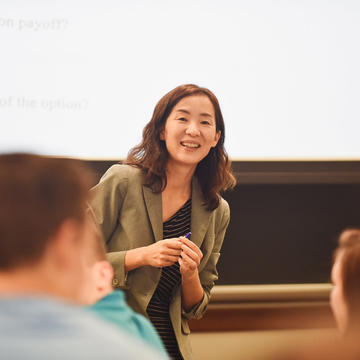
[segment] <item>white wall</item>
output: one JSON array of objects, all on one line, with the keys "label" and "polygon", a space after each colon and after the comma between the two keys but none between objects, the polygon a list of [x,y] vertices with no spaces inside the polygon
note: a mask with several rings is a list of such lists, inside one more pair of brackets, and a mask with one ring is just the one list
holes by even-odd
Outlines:
[{"label": "white wall", "polygon": [[195,83],[212,89],[220,100],[227,128],[226,146],[233,159],[360,159],[358,136],[360,128],[360,74],[359,65],[360,2],[353,0],[241,0],[154,1],[138,0],[127,1],[109,0],[12,0],[0,2],[0,151],[29,150],[58,155],[113,159],[124,157],[129,149],[140,141],[142,128],[150,118],[155,104],[165,92],[180,84]]}]

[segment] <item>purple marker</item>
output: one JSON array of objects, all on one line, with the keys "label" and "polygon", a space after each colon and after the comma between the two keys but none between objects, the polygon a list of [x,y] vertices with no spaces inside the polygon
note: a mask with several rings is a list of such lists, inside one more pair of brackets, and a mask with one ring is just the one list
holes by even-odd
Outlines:
[{"label": "purple marker", "polygon": [[[188,232],[184,237],[188,239],[190,238],[191,234],[191,232]],[[180,258],[183,258],[181,256],[180,254]],[[183,251],[182,249],[181,251]]]}]

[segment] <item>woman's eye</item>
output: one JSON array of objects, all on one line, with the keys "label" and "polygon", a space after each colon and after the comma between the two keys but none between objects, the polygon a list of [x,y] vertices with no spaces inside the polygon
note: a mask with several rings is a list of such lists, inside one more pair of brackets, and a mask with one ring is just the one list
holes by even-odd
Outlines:
[{"label": "woman's eye", "polygon": [[186,121],[187,119],[183,117],[182,117],[177,120],[181,121]]},{"label": "woman's eye", "polygon": [[201,122],[201,124],[207,125],[211,125],[209,121],[208,121],[205,120]]}]

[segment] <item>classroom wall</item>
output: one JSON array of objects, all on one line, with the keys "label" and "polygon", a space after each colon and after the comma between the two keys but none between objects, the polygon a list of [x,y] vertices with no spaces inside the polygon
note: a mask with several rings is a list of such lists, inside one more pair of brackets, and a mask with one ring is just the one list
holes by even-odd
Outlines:
[{"label": "classroom wall", "polygon": [[[233,161],[233,167],[238,183],[235,189],[222,194],[229,203],[231,211],[231,221],[224,242],[218,266],[219,276],[218,285],[254,284],[274,284],[327,283],[329,279],[333,250],[336,245],[336,237],[341,230],[349,226],[360,226],[360,212],[358,206],[360,202],[360,161]],[[114,161],[86,161],[94,170],[98,179]]]},{"label": "classroom wall", "polygon": [[[222,250],[222,254],[218,265],[219,275],[208,310],[202,319],[189,322],[195,359],[238,359],[249,360],[264,359],[284,346],[309,341],[320,336],[336,338],[337,332],[329,304],[329,294],[331,290],[329,279],[333,250],[336,245],[336,236],[345,226],[360,226],[360,213],[358,209],[360,198],[360,162],[245,162],[235,161],[233,167],[238,183],[235,189],[224,194],[231,207],[231,221]],[[94,169],[98,179],[114,161],[89,161],[89,165]]]},{"label": "classroom wall", "polygon": [[273,355],[275,360],[278,353],[279,355],[288,348],[296,347],[300,344],[314,344],[314,338],[317,342],[322,338],[331,340],[336,339],[337,335],[336,329],[318,329],[314,330],[288,330],[266,331],[236,332],[219,332],[197,333],[191,334],[191,341],[193,348],[194,360],[204,360],[202,359],[213,360],[223,359],[230,360],[263,360],[268,359]]}]

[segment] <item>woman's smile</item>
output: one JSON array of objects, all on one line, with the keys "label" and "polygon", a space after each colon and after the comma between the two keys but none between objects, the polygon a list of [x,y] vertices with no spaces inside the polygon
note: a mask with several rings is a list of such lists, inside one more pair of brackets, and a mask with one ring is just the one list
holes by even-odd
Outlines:
[{"label": "woman's smile", "polygon": [[200,148],[201,145],[199,143],[191,141],[181,141],[180,144],[184,147],[188,149],[195,150],[199,148]]}]

